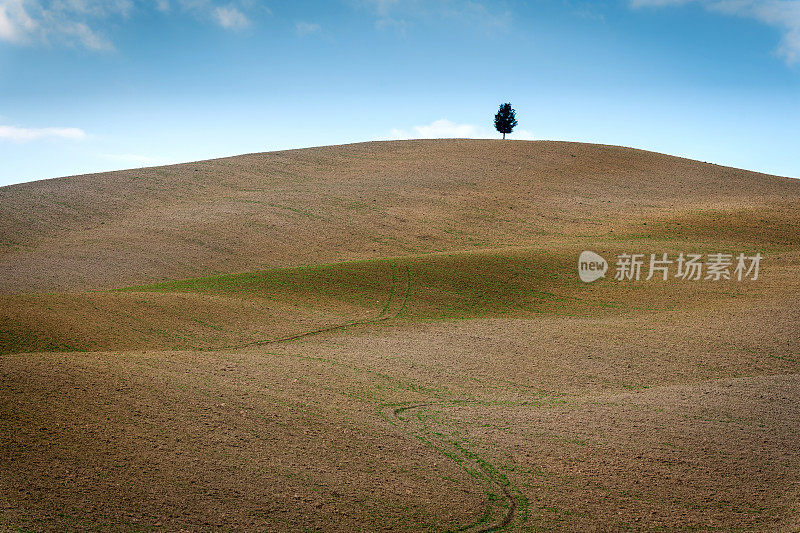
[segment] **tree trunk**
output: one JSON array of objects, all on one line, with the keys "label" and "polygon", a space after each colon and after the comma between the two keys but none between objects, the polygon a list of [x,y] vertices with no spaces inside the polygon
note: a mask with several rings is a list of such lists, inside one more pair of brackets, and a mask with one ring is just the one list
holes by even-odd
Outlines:
[{"label": "tree trunk", "polygon": [[503,133],[503,140],[505,140],[505,135],[507,134]]}]

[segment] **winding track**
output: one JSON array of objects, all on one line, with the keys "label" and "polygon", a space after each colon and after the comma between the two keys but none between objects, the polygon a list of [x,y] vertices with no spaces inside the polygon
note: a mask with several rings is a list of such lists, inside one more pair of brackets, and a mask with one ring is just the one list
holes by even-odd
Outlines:
[{"label": "winding track", "polygon": [[473,533],[480,533],[503,530],[516,521],[524,524],[525,518],[518,512],[521,495],[509,480],[488,462],[477,455],[461,446],[457,442],[449,440],[427,427],[420,417],[404,417],[403,415],[418,410],[437,405],[450,405],[443,402],[432,402],[404,405],[384,405],[380,413],[383,417],[398,428],[411,428],[403,431],[412,435],[452,460],[483,485],[487,493],[493,488],[501,490],[504,505],[498,505],[490,498],[484,518],[475,523],[464,526],[457,530]]},{"label": "winding track", "polygon": [[283,337],[261,340],[242,344],[226,346],[222,348],[213,348],[213,350],[226,349],[232,349],[281,343],[292,341],[324,333],[348,328],[354,326],[377,323],[398,317],[406,307],[410,291],[410,272],[406,265],[401,266],[394,262],[389,263],[392,272],[393,284],[391,293],[386,303],[376,317],[350,321]]},{"label": "winding track", "polygon": [[[408,435],[415,437],[456,463],[480,483],[488,494],[492,488],[499,489],[502,496],[502,505],[490,498],[484,516],[478,521],[458,529],[458,531],[473,533],[482,533],[507,529],[515,520],[524,523],[525,519],[518,511],[521,494],[504,475],[500,474],[490,463],[455,442],[439,436],[428,428],[420,417],[405,417],[401,415],[436,405],[449,405],[442,402],[429,402],[405,405],[383,405],[379,410],[380,415]],[[234,348],[265,345],[288,342],[324,333],[343,329],[354,326],[377,323],[399,317],[407,305],[411,288],[410,272],[407,266],[391,262],[393,284],[390,296],[378,315],[372,318],[351,321],[279,338],[256,341],[229,348]]]}]

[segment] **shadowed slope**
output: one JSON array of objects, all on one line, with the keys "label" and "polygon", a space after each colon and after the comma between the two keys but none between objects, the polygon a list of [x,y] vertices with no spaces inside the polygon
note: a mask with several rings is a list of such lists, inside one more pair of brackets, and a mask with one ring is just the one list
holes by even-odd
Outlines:
[{"label": "shadowed slope", "polygon": [[[55,294],[0,294],[0,353],[47,351],[94,351],[148,349],[217,349],[277,342],[311,334],[378,321],[417,321],[486,318],[531,318],[545,316],[594,316],[678,308],[703,309],[785,298],[787,294],[800,293],[800,280],[796,275],[797,251],[778,245],[764,247],[748,242],[709,242],[650,238],[646,240],[625,238],[612,241],[580,240],[546,248],[518,248],[369,260],[213,276],[130,287],[119,290]],[[594,249],[610,259],[621,253],[665,251],[675,258],[680,251],[713,253],[719,251],[765,254],[758,281],[693,282],[674,279],[633,282],[612,282],[613,272],[591,285],[580,282],[575,273],[575,259],[584,248]],[[790,228],[784,228],[780,235],[790,235]]]}]

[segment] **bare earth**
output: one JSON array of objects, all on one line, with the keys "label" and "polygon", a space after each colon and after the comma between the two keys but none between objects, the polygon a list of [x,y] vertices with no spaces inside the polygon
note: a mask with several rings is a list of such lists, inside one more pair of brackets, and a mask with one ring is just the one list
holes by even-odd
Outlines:
[{"label": "bare earth", "polygon": [[[0,531],[194,531],[221,530],[355,531],[691,530],[800,531],[800,181],[624,148],[561,142],[439,140],[370,143],[248,155],[187,164],[56,179],[0,188]],[[578,281],[576,263],[581,250],[594,250],[611,261],[619,253],[762,253],[760,279],[740,281]]]}]

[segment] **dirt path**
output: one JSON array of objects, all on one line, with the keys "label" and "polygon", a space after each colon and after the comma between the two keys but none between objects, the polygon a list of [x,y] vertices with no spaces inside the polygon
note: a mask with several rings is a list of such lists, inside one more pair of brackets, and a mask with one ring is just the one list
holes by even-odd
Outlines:
[{"label": "dirt path", "polygon": [[504,530],[512,526],[522,526],[526,520],[527,501],[520,491],[492,464],[454,439],[445,435],[440,429],[427,422],[436,418],[429,409],[439,406],[452,405],[439,402],[381,406],[380,413],[382,417],[405,433],[418,439],[456,463],[478,482],[488,497],[488,502],[483,515],[477,522],[463,526],[457,530],[474,533]]}]

